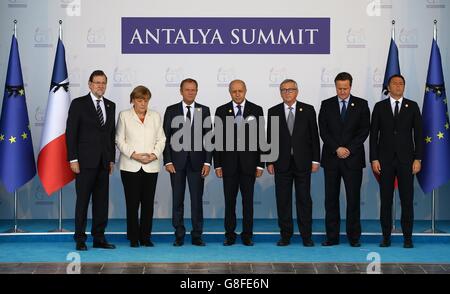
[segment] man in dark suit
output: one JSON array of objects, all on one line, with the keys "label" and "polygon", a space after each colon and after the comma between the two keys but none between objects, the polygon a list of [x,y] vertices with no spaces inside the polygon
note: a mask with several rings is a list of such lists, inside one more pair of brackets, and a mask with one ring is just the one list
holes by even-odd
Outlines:
[{"label": "man in dark suit", "polygon": [[71,103],[68,115],[66,129],[66,138],[68,157],[72,171],[76,174],[76,191],[77,195],[75,217],[75,232],[76,250],[87,250],[85,234],[89,202],[92,194],[92,225],[91,234],[93,238],[93,248],[115,249],[114,245],[107,242],[104,235],[108,219],[109,189],[109,175],[112,175],[115,159],[115,104],[103,96],[106,90],[107,78],[103,71],[97,70],[90,75],[89,84],[90,93],[85,96],[74,99]]},{"label": "man in dark suit", "polygon": [[[267,163],[268,172],[275,175],[275,184],[278,220],[281,238],[277,243],[278,246],[286,246],[290,244],[290,240],[293,234],[292,205],[292,186],[294,182],[295,189],[297,220],[304,247],[314,246],[312,239],[312,201],[310,193],[311,173],[318,171],[320,164],[320,146],[316,115],[314,107],[296,100],[299,92],[297,84],[294,80],[286,79],[280,85],[280,91],[283,102],[269,109],[268,114],[268,120],[267,135],[269,144],[274,145],[272,141],[278,135],[278,139],[279,155],[277,161]],[[278,129],[276,134],[272,134],[272,123],[278,122]]]},{"label": "man in dark suit", "polygon": [[343,178],[346,191],[347,210],[346,217],[346,230],[348,241],[352,247],[360,247],[361,226],[360,221],[360,192],[362,181],[363,168],[365,167],[365,156],[364,143],[370,132],[370,113],[367,101],[351,95],[352,77],[349,73],[343,72],[337,75],[335,79],[336,96],[327,99],[322,102],[319,114],[319,123],[320,135],[324,143],[322,148],[321,165],[324,169],[325,181],[325,205],[326,215],[325,219],[327,239],[321,245],[326,246],[339,245],[340,221],[340,212],[339,201],[341,178]]},{"label": "man in dark suit", "polygon": [[[214,158],[215,172],[218,177],[223,179],[223,183],[225,200],[225,239],[223,243],[224,246],[229,246],[234,244],[236,239],[236,235],[235,231],[236,227],[236,202],[238,191],[241,190],[243,213],[243,227],[241,235],[242,242],[246,246],[253,246],[252,235],[253,237],[253,200],[255,179],[263,174],[264,165],[261,161],[261,152],[259,146],[259,119],[264,117],[262,108],[246,99],[246,86],[243,80],[234,80],[229,85],[229,91],[232,101],[217,108],[215,115],[215,124],[218,129],[218,124],[217,120],[220,120],[222,126],[220,135],[216,133],[215,139],[217,143],[221,135],[221,149],[214,151]],[[227,138],[233,138],[232,148],[227,148]],[[241,142],[240,132],[244,132],[243,142]],[[252,137],[250,132],[257,135]]]},{"label": "man in dark suit", "polygon": [[186,178],[189,186],[191,205],[191,213],[192,227],[191,236],[193,245],[202,246],[206,246],[201,237],[203,230],[203,200],[204,178],[209,174],[212,156],[212,153],[205,150],[203,143],[204,136],[212,129],[209,127],[203,126],[206,119],[210,119],[210,112],[209,108],[198,103],[194,102],[198,91],[198,83],[193,79],[184,79],[180,85],[180,93],[183,98],[181,102],[168,106],[165,112],[163,126],[166,138],[166,145],[163,154],[165,168],[170,174],[173,198],[172,223],[175,229],[175,237],[174,246],[182,246],[184,243],[185,231],[184,220],[184,199],[186,183]]},{"label": "man in dark suit", "polygon": [[414,175],[420,171],[423,148],[422,143],[422,120],[420,111],[416,102],[403,97],[405,85],[404,77],[400,75],[394,75],[389,79],[388,86],[390,97],[377,103],[374,108],[372,115],[372,121],[370,135],[370,158],[374,173],[380,176],[380,195],[381,201],[380,218],[383,236],[380,246],[387,247],[391,246],[392,210],[394,182],[397,176],[399,193],[401,204],[401,223],[405,248],[413,248],[412,235],[414,215],[413,206],[413,198],[414,190],[413,185]]}]

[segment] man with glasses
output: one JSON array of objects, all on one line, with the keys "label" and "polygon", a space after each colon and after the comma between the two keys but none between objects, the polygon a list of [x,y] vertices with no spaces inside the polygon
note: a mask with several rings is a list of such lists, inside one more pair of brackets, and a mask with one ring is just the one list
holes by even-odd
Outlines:
[{"label": "man with glasses", "polygon": [[318,130],[315,111],[313,106],[297,100],[299,92],[297,84],[294,80],[286,79],[280,85],[280,92],[283,102],[269,109],[268,114],[268,120],[267,135],[269,144],[273,145],[271,131],[274,120],[278,120],[279,156],[276,161],[267,163],[267,169],[270,174],[275,175],[275,185],[278,220],[281,238],[277,243],[278,246],[286,246],[290,244],[290,240],[293,234],[292,201],[292,187],[294,183],[295,191],[297,220],[304,247],[310,247],[314,246],[312,239],[312,201],[310,193],[311,173],[318,171],[320,164],[320,147]]},{"label": "man with glasses", "polygon": [[108,219],[109,189],[109,175],[112,175],[115,159],[115,104],[103,96],[106,90],[107,78],[104,72],[96,69],[89,78],[89,84],[90,93],[85,96],[75,99],[71,103],[68,115],[66,129],[66,138],[68,158],[72,170],[76,175],[75,185],[77,194],[75,216],[75,231],[74,238],[76,242],[76,250],[84,251],[88,249],[85,243],[87,237],[85,233],[89,203],[92,195],[92,224],[93,248],[114,249],[114,245],[107,242],[104,235]]},{"label": "man with glasses", "polygon": [[345,184],[347,209],[346,218],[346,231],[349,244],[353,247],[360,247],[361,226],[360,221],[360,192],[362,181],[363,168],[365,167],[365,156],[364,143],[368,136],[370,128],[370,113],[367,101],[351,95],[352,77],[349,73],[343,72],[337,75],[335,79],[336,95],[322,102],[319,114],[319,121],[320,135],[324,143],[322,151],[321,164],[324,170],[325,180],[325,209],[326,239],[321,246],[331,246],[339,244],[340,224],[340,211],[339,202],[341,179],[343,179]]}]

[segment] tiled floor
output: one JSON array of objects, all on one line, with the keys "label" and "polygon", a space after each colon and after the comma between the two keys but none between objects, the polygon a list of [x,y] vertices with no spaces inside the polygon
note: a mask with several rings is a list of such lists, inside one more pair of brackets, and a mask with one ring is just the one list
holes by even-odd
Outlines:
[{"label": "tiled floor", "polygon": [[[83,263],[80,270],[81,274],[366,274],[367,270],[368,264],[358,263]],[[0,274],[65,274],[72,269],[68,263],[0,263]],[[397,263],[389,264],[387,263],[380,266],[381,273],[386,274],[450,274],[450,264],[401,264]]]}]

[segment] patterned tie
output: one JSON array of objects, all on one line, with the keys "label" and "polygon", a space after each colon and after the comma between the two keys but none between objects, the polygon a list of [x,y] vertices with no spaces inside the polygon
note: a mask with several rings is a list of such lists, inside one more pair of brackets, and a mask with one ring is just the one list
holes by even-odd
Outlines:
[{"label": "patterned tie", "polygon": [[239,125],[240,124],[241,124],[243,116],[242,118],[242,116],[241,105],[237,105],[238,110],[235,117],[235,123]]},{"label": "patterned tie", "polygon": [[101,99],[97,99],[96,101],[97,103],[96,110],[101,126],[105,125],[104,124],[104,119],[102,110],[100,106]]},{"label": "patterned tie", "polygon": [[341,103],[342,101],[341,116],[341,120],[344,121],[345,119],[347,107],[346,109],[346,100],[342,100]]},{"label": "patterned tie", "polygon": [[287,120],[287,123],[290,134],[292,136],[294,125],[294,115],[292,111],[294,109],[291,107],[289,107],[289,112]]}]

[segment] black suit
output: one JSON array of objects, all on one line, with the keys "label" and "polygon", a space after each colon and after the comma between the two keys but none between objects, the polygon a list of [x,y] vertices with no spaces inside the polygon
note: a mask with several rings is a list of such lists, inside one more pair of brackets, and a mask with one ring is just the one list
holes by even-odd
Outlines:
[{"label": "black suit", "polygon": [[[173,196],[172,223],[175,229],[175,236],[179,239],[183,239],[185,235],[184,219],[184,197],[185,193],[186,179],[188,180],[191,202],[191,217],[193,229],[190,236],[194,239],[200,238],[203,231],[203,200],[204,178],[200,175],[205,162],[211,164],[212,153],[206,151],[200,139],[194,144],[194,132],[201,139],[213,128],[209,127],[203,127],[203,122],[210,117],[210,111],[208,107],[195,103],[195,108],[193,111],[192,125],[188,127],[191,138],[190,150],[183,149],[180,151],[174,151],[171,141],[173,136],[183,128],[183,123],[172,128],[172,120],[176,117],[183,117],[183,104],[181,102],[173,105],[168,106],[165,112],[163,126],[166,138],[166,145],[163,153],[164,165],[171,163],[175,166],[176,173],[170,174]],[[200,151],[194,151],[194,145],[202,146]],[[181,138],[188,140],[190,138]]]},{"label": "black suit", "polygon": [[268,114],[268,124],[267,131],[269,143],[274,144],[275,136],[271,130],[272,122],[276,117],[279,121],[278,133],[279,139],[279,155],[277,160],[267,164],[274,164],[275,172],[275,183],[277,206],[278,222],[282,239],[289,240],[293,233],[292,206],[292,185],[295,184],[295,188],[297,220],[301,236],[305,239],[311,238],[312,228],[312,201],[310,193],[312,161],[320,162],[320,146],[318,130],[316,118],[316,113],[313,106],[297,101],[296,105],[294,126],[292,136],[290,134],[287,123],[287,118],[285,112],[285,103],[279,104],[269,109]]},{"label": "black suit", "polygon": [[[243,212],[243,229],[241,235],[242,238],[251,238],[253,234],[253,202],[255,178],[255,174],[257,167],[264,168],[264,164],[261,161],[261,152],[259,146],[259,118],[264,116],[263,109],[259,106],[247,100],[246,99],[242,116],[246,123],[232,123],[232,125],[226,125],[227,117],[234,120],[235,116],[235,112],[233,108],[233,101],[216,108],[215,119],[220,119],[223,125],[222,134],[216,133],[215,139],[216,143],[220,134],[223,142],[222,147],[223,151],[217,150],[214,153],[214,167],[222,169],[225,201],[225,235],[227,239],[236,240],[235,228],[236,229],[236,200],[239,189],[241,191]],[[227,150],[227,146],[226,133],[232,131],[234,134],[234,145],[232,150]],[[240,132],[245,130],[245,142],[238,142],[238,127]],[[256,137],[253,143],[257,145],[250,146],[250,133]],[[240,143],[244,148],[238,149]]]},{"label": "black suit", "polygon": [[398,180],[399,194],[402,208],[401,223],[404,237],[411,237],[412,233],[414,216],[413,209],[413,182],[412,165],[414,160],[421,160],[422,156],[422,121],[420,111],[416,102],[404,98],[397,117],[395,119],[390,102],[390,98],[376,103],[372,116],[372,122],[370,136],[370,161],[379,160],[381,166],[380,185],[380,195],[381,199],[380,220],[384,237],[389,237],[391,233],[392,223],[392,206],[395,176]]},{"label": "black suit", "polygon": [[[364,143],[369,134],[370,128],[370,113],[367,101],[351,95],[346,104],[347,110],[345,113],[345,118],[341,118],[341,100],[336,96],[327,99],[322,102],[319,114],[319,121],[320,135],[324,143],[322,151],[321,164],[324,169],[325,181],[325,203],[326,215],[325,219],[327,236],[327,240],[334,242],[339,242],[340,222],[340,214],[339,199],[341,178],[343,178],[346,191],[347,210],[346,217],[346,228],[347,236],[350,242],[359,240],[361,234],[360,213],[360,192],[362,180],[362,170],[366,166],[365,157]],[[340,147],[345,147],[350,151],[350,155],[345,159],[340,159],[337,155],[336,150]]]},{"label": "black suit", "polygon": [[104,242],[104,234],[108,218],[109,190],[109,172],[110,162],[115,163],[115,103],[103,97],[106,115],[106,120],[102,127],[90,94],[89,95],[74,99],[71,103],[68,115],[66,129],[66,141],[69,161],[77,159],[80,167],[80,172],[76,177],[76,191],[77,195],[75,217],[75,232],[74,239],[77,241],[86,241],[86,236],[85,232],[87,217],[87,212],[91,195],[92,193],[92,212],[93,220],[91,233],[95,241]]}]

